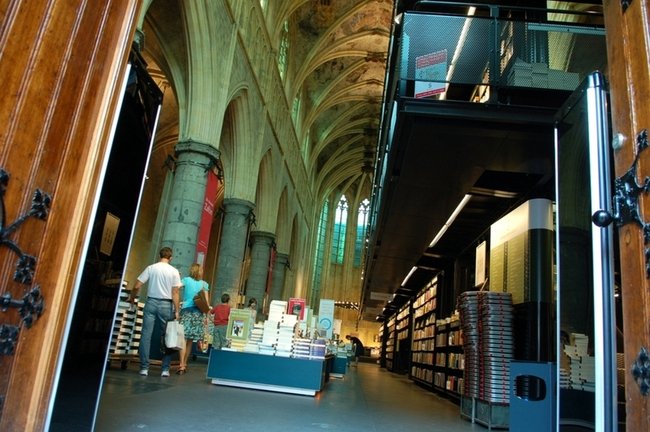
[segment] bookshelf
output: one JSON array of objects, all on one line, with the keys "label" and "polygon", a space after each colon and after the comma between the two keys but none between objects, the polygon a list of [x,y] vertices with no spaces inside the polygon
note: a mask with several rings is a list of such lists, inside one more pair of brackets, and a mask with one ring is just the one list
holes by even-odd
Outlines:
[{"label": "bookshelf", "polygon": [[411,365],[410,378],[414,381],[428,387],[433,388],[435,346],[437,298],[438,278],[434,277],[417,295],[413,302],[413,334],[411,350]]},{"label": "bookshelf", "polygon": [[463,376],[465,364],[465,360],[463,350],[463,337],[459,315],[455,313],[450,317],[436,321],[435,351],[434,362],[433,383],[434,389],[441,393],[459,399],[463,388]]},{"label": "bookshelf", "polygon": [[378,339],[380,342],[380,348],[379,363],[380,367],[386,367],[386,337],[385,339],[386,331],[386,324],[384,321],[380,326],[378,330]]},{"label": "bookshelf", "polygon": [[385,360],[386,368],[392,371],[393,369],[396,335],[396,315],[392,315],[387,322],[385,331],[386,337]]},{"label": "bookshelf", "polygon": [[412,301],[409,301],[398,310],[396,321],[396,345],[392,371],[399,373],[408,373],[410,368],[411,354],[411,347],[412,315],[411,311]]}]

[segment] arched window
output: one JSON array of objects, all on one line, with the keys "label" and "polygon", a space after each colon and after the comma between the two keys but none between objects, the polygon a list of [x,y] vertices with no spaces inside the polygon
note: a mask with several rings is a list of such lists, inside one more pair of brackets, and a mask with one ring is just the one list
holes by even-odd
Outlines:
[{"label": "arched window", "polygon": [[281,38],[278,55],[278,66],[280,75],[283,81],[286,75],[288,63],[289,36],[289,26],[288,21],[284,21],[283,28]]},{"label": "arched window", "polygon": [[369,207],[370,203],[368,199],[364,199],[359,206],[357,217],[357,222],[355,243],[354,264],[355,267],[359,267],[361,264],[363,254],[368,221]]},{"label": "arched window", "polygon": [[329,202],[327,199],[323,205],[320,216],[318,225],[315,254],[313,279],[311,296],[310,300],[310,304],[314,305],[319,300],[320,296],[321,277],[323,268],[326,237],[326,231],[329,209]]},{"label": "arched window", "polygon": [[338,264],[342,264],[344,255],[346,230],[346,224],[348,212],[348,203],[346,197],[342,195],[336,208],[332,239],[331,258],[332,263]]},{"label": "arched window", "polygon": [[293,101],[292,108],[292,118],[296,132],[297,131],[298,135],[300,132],[299,125],[300,127],[300,114],[302,98],[302,89],[296,96]]},{"label": "arched window", "polygon": [[309,158],[310,142],[310,134],[311,130],[312,129],[308,128],[305,133],[305,136],[304,141],[302,147],[302,152],[303,162],[306,164]]}]

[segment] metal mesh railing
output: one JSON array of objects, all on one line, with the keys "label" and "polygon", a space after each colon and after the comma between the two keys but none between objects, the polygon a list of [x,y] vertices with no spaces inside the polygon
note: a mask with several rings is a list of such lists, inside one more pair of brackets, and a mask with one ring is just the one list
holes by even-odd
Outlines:
[{"label": "metal mesh railing", "polygon": [[[398,69],[399,79],[412,82],[407,96],[449,98],[454,95],[458,97],[475,101],[485,101],[491,91],[497,91],[501,87],[521,87],[563,90],[574,90],[585,75],[595,70],[606,70],[606,58],[605,33],[602,26],[555,22],[546,20],[534,22],[474,15],[445,15],[429,13],[405,13],[403,17]],[[465,88],[463,92],[453,91],[459,88]]]}]

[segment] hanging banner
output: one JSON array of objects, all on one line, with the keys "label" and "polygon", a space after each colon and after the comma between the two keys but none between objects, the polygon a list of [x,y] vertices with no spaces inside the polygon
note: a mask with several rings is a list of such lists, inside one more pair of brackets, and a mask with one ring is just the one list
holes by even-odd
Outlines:
[{"label": "hanging banner", "polygon": [[197,238],[196,255],[196,262],[201,265],[203,264],[207,253],[214,213],[214,209],[218,190],[220,186],[220,181],[213,169],[208,172],[204,201]]}]

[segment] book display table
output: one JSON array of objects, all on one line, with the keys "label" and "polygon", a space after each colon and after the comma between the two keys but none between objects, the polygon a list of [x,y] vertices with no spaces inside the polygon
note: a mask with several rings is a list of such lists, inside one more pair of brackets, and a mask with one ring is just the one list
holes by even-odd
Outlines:
[{"label": "book display table", "polygon": [[341,357],[337,356],[333,358],[332,370],[330,371],[330,375],[335,378],[343,378],[347,370],[348,362],[348,357]]},{"label": "book display table", "polygon": [[329,377],[330,362],[334,359],[331,355],[323,359],[301,359],[225,350],[214,350],[210,351],[207,373],[207,377],[211,379],[213,384],[312,396],[322,390]]}]

